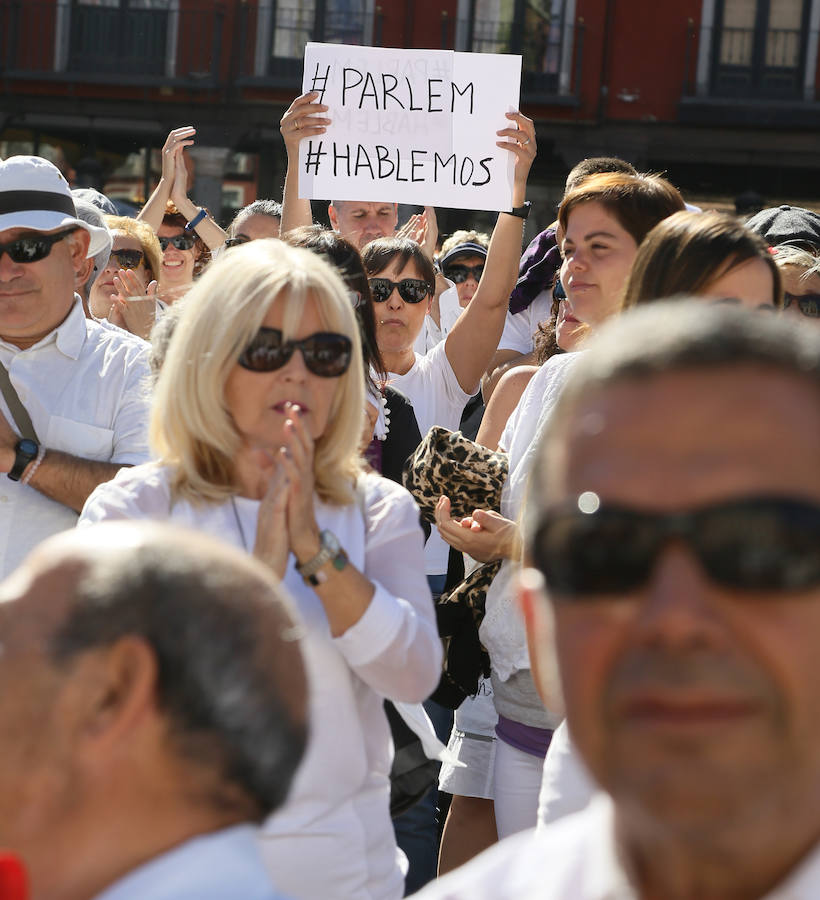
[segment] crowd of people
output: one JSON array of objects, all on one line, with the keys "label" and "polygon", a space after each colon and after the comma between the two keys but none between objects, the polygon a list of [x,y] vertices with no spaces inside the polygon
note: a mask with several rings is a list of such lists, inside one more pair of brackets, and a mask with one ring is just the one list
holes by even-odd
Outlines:
[{"label": "crowd of people", "polygon": [[281,198],[255,200],[225,228],[192,201],[185,152],[197,135],[190,125],[169,132],[158,185],[136,218],[121,217],[102,193],[72,188],[48,160],[16,155],[0,165],[0,900],[217,900],[397,900],[402,897],[597,900],[814,900],[820,883],[820,723],[813,682],[820,615],[820,214],[789,205],[765,209],[748,219],[692,207],[668,180],[613,157],[586,158],[570,171],[555,222],[522,248],[536,135],[533,121],[515,111],[496,133],[513,160],[511,209],[500,211],[492,234],[463,229],[441,241],[433,206],[400,224],[395,202],[330,201],[330,230],[315,224],[298,185],[299,142],[326,132],[328,110],[315,91],[296,98],[280,121],[289,166]]}]

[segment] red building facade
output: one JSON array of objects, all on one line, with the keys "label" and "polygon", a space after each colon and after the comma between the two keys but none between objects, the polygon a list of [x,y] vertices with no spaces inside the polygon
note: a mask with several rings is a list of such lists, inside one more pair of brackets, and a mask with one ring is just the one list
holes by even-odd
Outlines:
[{"label": "red building facade", "polygon": [[520,53],[524,60],[521,107],[538,122],[539,156],[532,179],[534,192],[552,204],[568,167],[587,154],[620,154],[642,168],[665,172],[691,195],[724,199],[753,188],[771,202],[820,199],[820,181],[815,174],[818,156],[820,0],[381,0],[16,0],[0,0],[0,148],[62,146],[70,167],[97,160],[99,178],[109,182],[124,160],[141,151],[142,170],[116,176],[137,200],[156,177],[156,159],[146,150],[160,147],[169,129],[189,121],[198,127],[197,186],[226,182],[228,208],[281,190],[283,155],[277,120],[300,87],[302,51],[306,40]]}]

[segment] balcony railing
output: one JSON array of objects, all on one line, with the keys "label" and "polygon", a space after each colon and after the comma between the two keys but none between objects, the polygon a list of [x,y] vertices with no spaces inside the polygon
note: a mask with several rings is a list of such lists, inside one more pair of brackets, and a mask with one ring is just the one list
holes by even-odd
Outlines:
[{"label": "balcony railing", "polygon": [[[0,0],[0,80],[45,80],[75,83],[131,84],[146,87],[178,86],[229,91],[250,84],[299,90],[305,42],[315,41],[382,46],[383,7],[358,0],[248,0],[242,2],[199,0],[154,5],[150,8],[76,3],[72,0]],[[527,99],[577,103],[583,62],[584,28],[582,20],[568,27],[555,23],[529,29],[509,21],[491,21],[477,16],[461,22],[442,16],[441,47],[484,52],[517,53],[523,56],[522,93]]]},{"label": "balcony railing", "polygon": [[[818,43],[817,31],[807,34],[798,29],[770,29],[766,31],[751,29],[730,28],[700,29],[690,20],[687,32],[686,61],[686,74],[683,87],[683,97],[730,98],[752,100],[780,99],[785,100],[801,100],[804,89],[806,58],[806,47]],[[698,68],[698,58],[708,60],[708,70],[704,69],[703,60]]]},{"label": "balcony railing", "polygon": [[0,0],[0,77],[149,85],[154,84],[185,84],[189,86],[215,87],[219,83],[223,56],[224,4],[204,1],[182,8],[127,8],[74,4],[65,0]]}]

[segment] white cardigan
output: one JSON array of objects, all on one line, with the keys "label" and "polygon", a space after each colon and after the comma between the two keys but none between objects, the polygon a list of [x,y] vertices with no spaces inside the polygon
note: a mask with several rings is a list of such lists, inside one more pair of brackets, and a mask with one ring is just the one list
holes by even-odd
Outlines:
[{"label": "white cardigan", "polygon": [[[303,644],[310,685],[310,742],[286,804],[264,824],[260,848],[278,889],[297,900],[398,900],[403,894],[403,856],[396,847],[389,811],[389,774],[393,746],[382,704],[384,699],[420,703],[435,689],[441,670],[441,647],[424,566],[423,538],[415,502],[401,486],[374,474],[360,479],[361,502],[338,508],[315,500],[317,524],[337,535],[352,564],[374,583],[376,591],[363,617],[338,638],[332,638],[321,601],[296,572],[292,555],[283,582],[294,599],[307,628]],[[168,519],[215,536],[237,546],[254,542],[259,502],[237,496],[234,502],[196,507],[185,501],[170,502],[170,470],[155,463],[122,470],[113,481],[99,486],[87,500],[79,526],[110,519]]]}]

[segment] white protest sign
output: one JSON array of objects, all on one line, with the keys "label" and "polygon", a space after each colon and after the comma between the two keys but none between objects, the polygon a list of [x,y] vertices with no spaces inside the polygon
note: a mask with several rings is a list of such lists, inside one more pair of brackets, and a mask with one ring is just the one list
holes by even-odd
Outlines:
[{"label": "white protest sign", "polygon": [[308,42],[305,49],[303,91],[319,90],[321,102],[329,107],[327,117],[333,120],[326,133],[300,143],[299,194],[301,198],[399,202],[467,209],[508,210],[511,204],[515,155],[496,145],[496,131],[512,125],[504,114],[518,109],[521,69],[521,56],[430,50],[401,50]]}]

